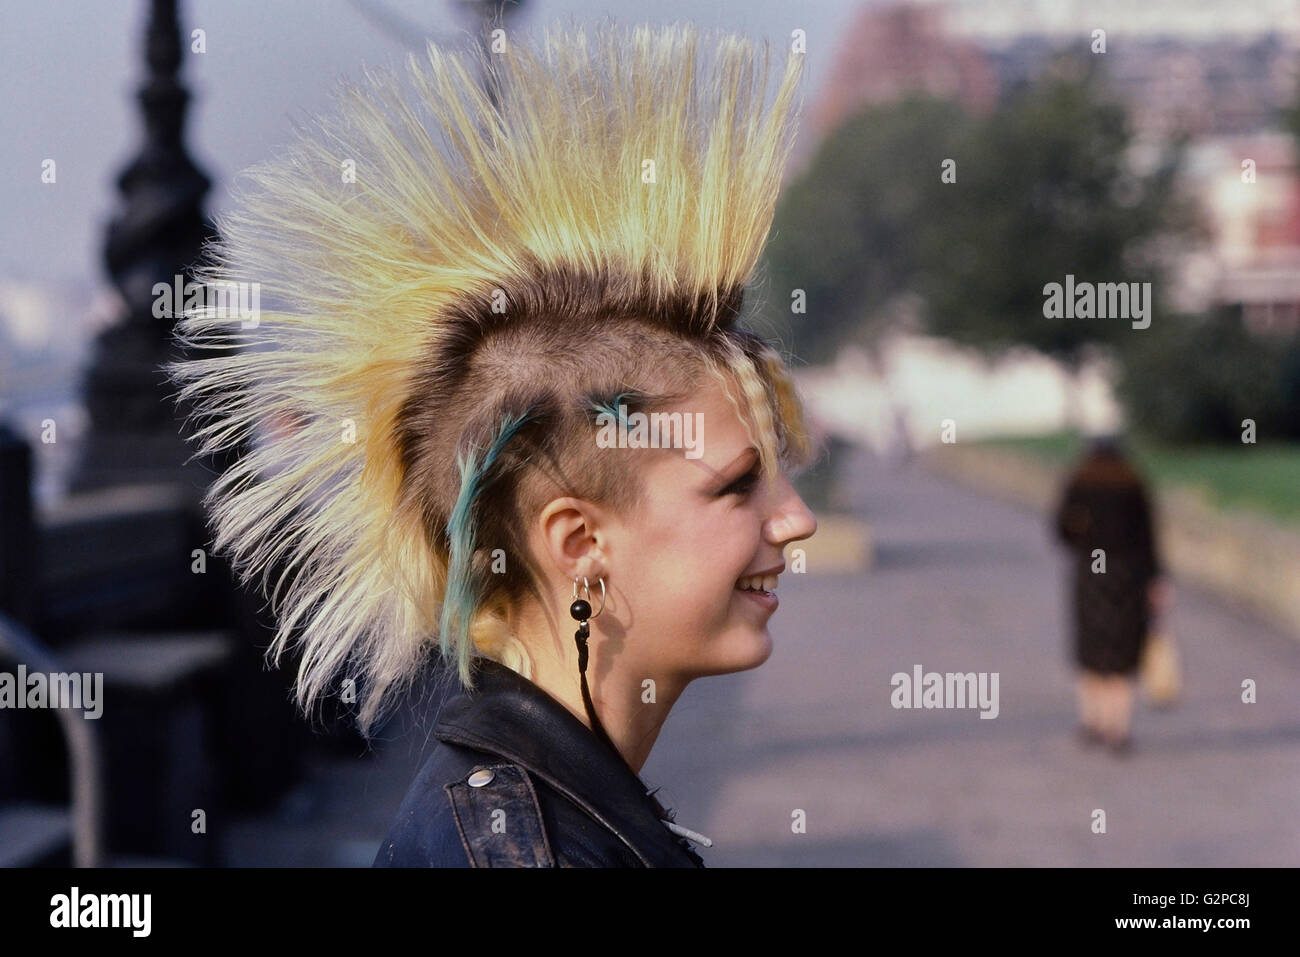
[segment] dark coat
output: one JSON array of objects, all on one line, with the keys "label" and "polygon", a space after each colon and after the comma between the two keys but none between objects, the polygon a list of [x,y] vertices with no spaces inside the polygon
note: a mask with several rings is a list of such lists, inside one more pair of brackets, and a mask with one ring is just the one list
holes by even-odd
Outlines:
[{"label": "dark coat", "polygon": [[475,692],[455,694],[444,703],[433,731],[438,742],[414,781],[375,860],[376,867],[703,867],[703,860],[663,822],[672,818],[623,759],[554,698],[509,668],[486,658],[476,659]]},{"label": "dark coat", "polygon": [[[1054,518],[1055,534],[1075,551],[1072,579],[1075,662],[1083,669],[1101,674],[1132,674],[1137,670],[1140,654],[1151,623],[1148,602],[1148,587],[1152,579],[1161,574],[1150,501],[1142,479],[1119,455],[1109,452],[1094,452],[1084,458],[1068,481]],[[1093,572],[1095,548],[1105,551],[1105,573]]]}]

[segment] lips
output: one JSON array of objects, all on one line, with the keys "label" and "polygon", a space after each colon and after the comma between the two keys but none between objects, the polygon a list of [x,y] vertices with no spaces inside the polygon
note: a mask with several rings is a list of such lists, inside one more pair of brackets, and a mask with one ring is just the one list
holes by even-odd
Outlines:
[{"label": "lips", "polygon": [[737,582],[736,590],[769,611],[773,611],[780,605],[776,592],[779,574],[784,570],[784,564],[772,568],[741,577]]},{"label": "lips", "polygon": [[744,589],[736,588],[738,592],[743,595],[745,599],[753,602],[769,612],[775,611],[779,604],[779,599],[775,591]]},{"label": "lips", "polygon": [[740,590],[775,592],[777,585],[778,576],[786,569],[783,562],[781,565],[758,571],[742,576],[737,582],[736,588]]}]

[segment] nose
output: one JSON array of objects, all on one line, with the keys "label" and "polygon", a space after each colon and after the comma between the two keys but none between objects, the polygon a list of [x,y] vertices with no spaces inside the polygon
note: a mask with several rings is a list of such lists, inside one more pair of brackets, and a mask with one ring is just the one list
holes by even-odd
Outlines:
[{"label": "nose", "polygon": [[773,511],[766,524],[767,539],[774,545],[783,546],[788,543],[809,538],[816,532],[818,525],[816,517],[803,500],[786,477],[782,475],[775,490]]}]

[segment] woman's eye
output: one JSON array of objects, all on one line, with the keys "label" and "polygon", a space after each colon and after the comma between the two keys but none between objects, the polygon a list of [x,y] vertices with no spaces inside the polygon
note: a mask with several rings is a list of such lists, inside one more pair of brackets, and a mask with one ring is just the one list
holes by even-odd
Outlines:
[{"label": "woman's eye", "polygon": [[738,494],[743,495],[748,493],[753,490],[759,478],[759,473],[756,471],[751,471],[730,484],[721,494],[724,496],[732,494]]}]

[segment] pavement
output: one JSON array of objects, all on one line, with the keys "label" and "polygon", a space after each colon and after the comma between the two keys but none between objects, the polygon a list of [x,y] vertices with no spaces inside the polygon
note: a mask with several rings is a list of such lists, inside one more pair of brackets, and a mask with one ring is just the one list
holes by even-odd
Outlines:
[{"label": "pavement", "polygon": [[[699,851],[709,866],[1297,866],[1300,853],[1300,643],[1257,618],[1177,581],[1170,622],[1185,668],[1184,700],[1169,712],[1139,705],[1134,718],[1134,750],[1124,757],[1076,741],[1067,613],[1067,556],[1053,542],[1039,512],[974,493],[914,464],[893,465],[858,452],[843,490],[852,508],[870,522],[876,558],[870,571],[788,573],[771,627],[776,649],[761,669],[694,682],[675,707],[641,776],[683,825],[711,837],[715,846]],[[235,823],[228,831],[225,856],[232,864],[368,866],[416,770],[427,741],[428,701],[406,710],[368,757],[319,756],[308,776],[273,813]],[[976,709],[896,709],[891,705],[892,675],[923,671],[998,673],[998,715],[984,720]],[[1257,703],[1241,702],[1244,679],[1257,682]]]}]

